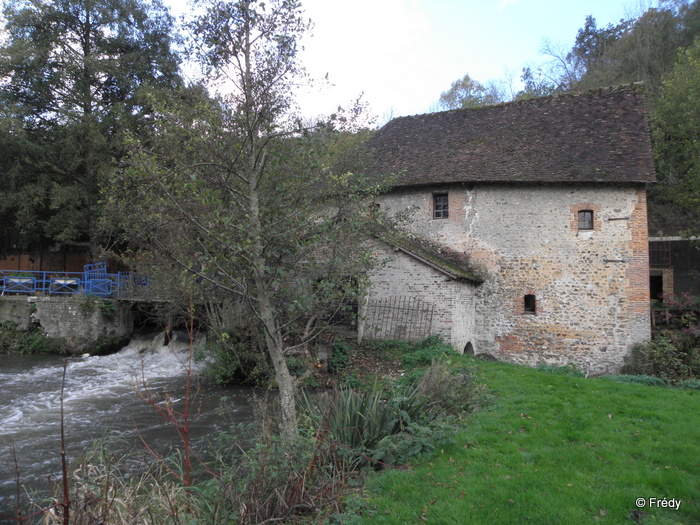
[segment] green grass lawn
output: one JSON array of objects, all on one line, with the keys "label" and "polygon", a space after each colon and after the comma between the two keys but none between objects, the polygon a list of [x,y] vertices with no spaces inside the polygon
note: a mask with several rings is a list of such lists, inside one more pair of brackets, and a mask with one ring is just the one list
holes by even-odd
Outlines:
[{"label": "green grass lawn", "polygon": [[[456,437],[456,444],[443,448],[437,456],[405,469],[386,470],[366,487],[371,514],[364,517],[363,523],[402,524],[574,524],[599,523],[603,524],[642,523],[649,524],[700,523],[700,391],[671,389],[618,383],[608,379],[587,379],[499,363],[479,362],[479,369],[494,398],[486,408],[474,414]],[[679,510],[650,506],[650,498],[681,500]],[[640,497],[645,500],[642,509],[636,503]]]}]

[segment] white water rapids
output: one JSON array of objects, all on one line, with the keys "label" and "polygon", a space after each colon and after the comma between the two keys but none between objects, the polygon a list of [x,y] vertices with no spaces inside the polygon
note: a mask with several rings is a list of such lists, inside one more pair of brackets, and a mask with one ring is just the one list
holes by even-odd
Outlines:
[{"label": "white water rapids", "polygon": [[[176,333],[168,345],[163,333],[134,337],[128,346],[117,353],[107,356],[85,356],[68,358],[40,355],[20,356],[0,355],[0,515],[14,515],[17,471],[19,467],[21,484],[31,489],[46,490],[48,476],[57,479],[60,468],[60,400],[64,364],[67,363],[64,393],[64,417],[66,446],[70,460],[89,449],[95,439],[110,436],[119,436],[132,446],[140,446],[140,435],[153,447],[162,451],[179,444],[176,432],[143,398],[146,390],[160,399],[167,390],[177,408],[181,406],[186,384],[186,372],[190,345],[185,333]],[[204,448],[205,437],[213,437],[232,422],[250,422],[252,418],[245,389],[222,389],[199,377],[201,363],[192,363],[194,400],[192,406],[192,438]],[[223,420],[214,412],[222,396],[227,396],[230,417]],[[18,461],[15,465],[13,449]]]}]

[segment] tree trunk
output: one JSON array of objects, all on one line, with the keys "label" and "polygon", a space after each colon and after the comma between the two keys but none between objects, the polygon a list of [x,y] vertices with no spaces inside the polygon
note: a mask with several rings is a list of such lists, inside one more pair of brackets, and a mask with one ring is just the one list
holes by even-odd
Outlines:
[{"label": "tree trunk", "polygon": [[275,377],[279,391],[279,397],[281,412],[281,430],[284,436],[288,437],[294,437],[297,433],[297,419],[295,397],[294,381],[292,376],[289,371],[284,355],[284,347],[278,330],[271,334],[271,330],[266,326],[266,344],[268,352],[272,361],[275,372]]},{"label": "tree trunk", "polygon": [[[243,80],[243,90],[245,97],[245,113],[247,125],[247,140],[246,144],[247,166],[248,199],[250,218],[251,258],[255,287],[254,307],[264,326],[266,346],[275,371],[275,377],[279,391],[279,398],[281,410],[281,430],[284,436],[291,437],[297,435],[297,423],[295,399],[294,382],[284,357],[284,342],[275,317],[275,313],[267,287],[265,269],[267,265],[262,237],[259,185],[262,178],[265,164],[265,146],[258,143],[258,138],[260,131],[253,87],[251,56],[250,27],[245,32]],[[243,2],[243,8],[246,12],[245,23],[249,25],[248,2]]]},{"label": "tree trunk", "polygon": [[[287,437],[294,437],[297,433],[297,424],[294,382],[287,365],[284,355],[284,344],[282,335],[279,330],[270,298],[265,285],[263,269],[264,261],[262,246],[257,235],[253,237],[257,240],[252,247],[255,252],[254,267],[257,312],[264,325],[266,346],[275,371],[275,377],[279,391],[279,398],[281,410],[281,432]],[[259,225],[257,214],[251,213],[252,223]],[[253,206],[254,211],[258,206]]]}]

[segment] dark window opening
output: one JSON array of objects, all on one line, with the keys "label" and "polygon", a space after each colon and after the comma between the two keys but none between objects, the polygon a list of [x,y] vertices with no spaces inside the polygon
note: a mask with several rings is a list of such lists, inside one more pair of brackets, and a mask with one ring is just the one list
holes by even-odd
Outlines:
[{"label": "dark window opening", "polygon": [[653,242],[649,243],[650,262],[650,266],[655,268],[670,267],[672,266],[671,251],[671,243],[666,241],[662,242]]},{"label": "dark window opening", "polygon": [[651,300],[656,301],[663,301],[663,292],[664,294],[663,285],[663,274],[651,274],[650,277],[650,292]]},{"label": "dark window opening", "polygon": [[474,348],[471,342],[468,342],[465,347],[464,352],[465,355],[469,355],[473,356],[474,354]]},{"label": "dark window opening", "polygon": [[524,312],[528,314],[536,314],[536,299],[535,295],[528,294],[524,296]]},{"label": "dark window opening", "polygon": [[433,218],[438,219],[448,218],[448,194],[437,194],[433,196]]},{"label": "dark window opening", "polygon": [[593,215],[593,210],[582,210],[578,212],[578,230],[594,230]]}]

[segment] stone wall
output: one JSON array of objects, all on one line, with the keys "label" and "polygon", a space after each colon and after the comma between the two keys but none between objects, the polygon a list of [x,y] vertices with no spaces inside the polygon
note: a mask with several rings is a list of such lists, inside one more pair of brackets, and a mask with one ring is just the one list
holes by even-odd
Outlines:
[{"label": "stone wall", "polygon": [[133,317],[130,304],[116,301],[107,304],[114,307],[102,308],[103,300],[79,296],[63,297],[24,296],[5,296],[0,299],[0,323],[11,322],[25,331],[35,324],[47,337],[66,340],[68,351],[77,353],[106,351],[105,345],[112,343],[120,345],[133,334]]},{"label": "stone wall", "polygon": [[[472,266],[486,281],[476,289],[474,353],[489,353],[505,360],[529,365],[574,363],[585,371],[595,374],[619,370],[632,345],[650,337],[648,252],[645,191],[639,186],[591,184],[544,185],[526,184],[482,184],[478,185],[456,185],[395,191],[383,197],[381,206],[391,211],[414,209],[411,229],[420,235],[468,255]],[[431,212],[432,194],[449,193],[449,219],[433,219]],[[578,230],[578,213],[581,209],[594,211],[594,229]],[[525,296],[534,296],[535,312],[525,311]]]},{"label": "stone wall", "polygon": [[31,316],[33,308],[28,300],[29,297],[16,296],[12,297],[4,297],[0,298],[0,323],[4,323],[9,322],[15,325],[21,330],[26,331],[31,325]]}]

